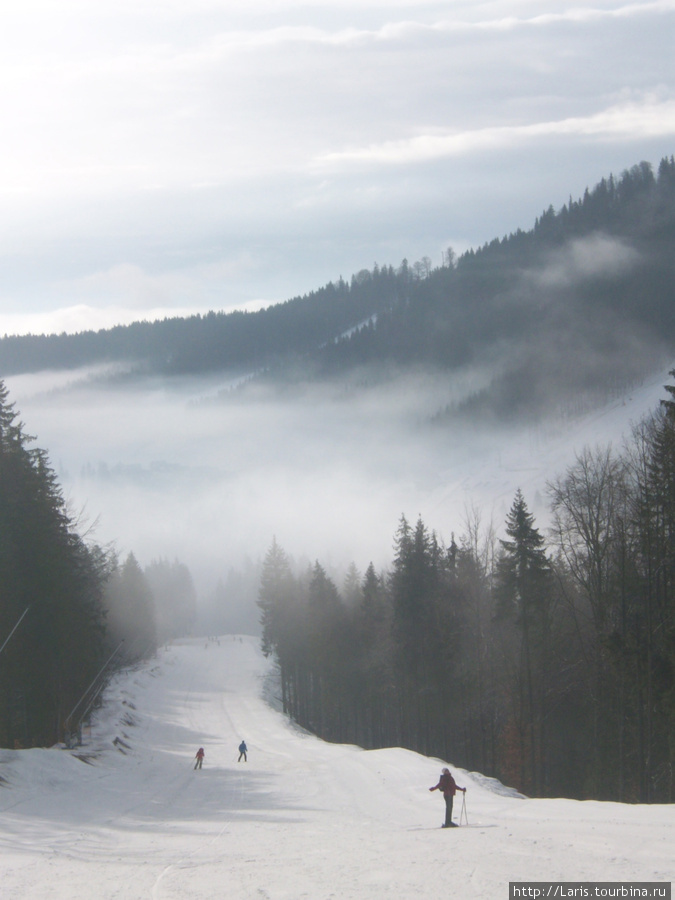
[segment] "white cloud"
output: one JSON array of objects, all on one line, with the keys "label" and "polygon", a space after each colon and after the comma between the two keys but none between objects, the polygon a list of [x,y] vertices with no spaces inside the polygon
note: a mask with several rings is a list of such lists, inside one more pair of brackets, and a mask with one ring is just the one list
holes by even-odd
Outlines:
[{"label": "white cloud", "polygon": [[531,16],[519,17],[513,15],[472,23],[472,27],[488,30],[510,30],[524,26],[547,26],[567,22],[584,24],[619,18],[632,18],[672,12],[675,8],[674,0],[654,0],[652,2],[620,4],[612,8],[603,8],[596,5],[580,6],[576,5],[564,10],[540,13]]},{"label": "white cloud", "polygon": [[549,259],[546,268],[527,273],[526,277],[536,288],[564,288],[582,280],[587,281],[592,278],[606,278],[616,276],[633,268],[639,260],[639,255],[636,250],[615,237],[597,233],[581,239],[571,241]]},{"label": "white cloud", "polygon": [[140,320],[151,321],[200,314],[227,307],[227,311],[241,310],[252,312],[270,306],[270,298],[255,297],[227,303],[227,284],[234,279],[241,278],[248,269],[255,266],[255,260],[246,252],[238,256],[190,269],[167,271],[151,274],[137,264],[124,263],[63,283],[57,291],[60,298],[68,296],[80,301],[45,311],[21,312],[0,311],[0,335],[52,333],[75,333],[87,330],[99,330]]},{"label": "white cloud", "polygon": [[148,308],[139,313],[139,308],[119,306],[95,307],[85,304],[79,304],[51,311],[22,313],[0,313],[0,335],[77,333],[81,331],[106,329],[141,320],[153,321],[169,317],[184,315],[193,315],[198,312],[207,312],[193,307],[175,308]]},{"label": "white cloud", "polygon": [[[675,0],[581,0],[422,0],[253,0],[245,5],[212,0],[120,0],[45,2],[10,3],[0,34],[0,118],[4,123],[0,154],[0,306],[15,313],[81,306],[142,310],[212,305],[227,287],[227,306],[288,297],[369,265],[434,253],[451,233],[457,246],[475,245],[515,226],[528,227],[527,217],[614,171],[673,152],[675,71],[672,50]],[[245,262],[216,277],[210,265],[233,259]]]},{"label": "white cloud", "polygon": [[[469,5],[445,18],[433,18],[433,5],[429,13],[429,4],[421,4],[418,10],[413,3],[398,4],[407,12],[427,14],[428,22],[421,18],[409,18],[386,22],[376,28],[345,27],[332,29],[308,25],[288,25],[266,28],[222,31],[205,44],[201,52],[173,58],[176,62],[214,60],[224,52],[239,52],[257,48],[267,48],[292,44],[315,44],[341,47],[369,42],[402,42],[420,34],[431,33],[459,34],[510,31],[522,28],[554,26],[563,23],[588,24],[607,20],[654,16],[675,12],[675,0],[652,0],[652,2],[620,4],[612,8],[605,8],[595,5],[582,6],[576,5],[564,10],[524,15],[506,15],[494,18],[482,18],[483,5]],[[450,4],[438,3],[443,9]],[[514,4],[508,2],[507,7],[512,8]],[[393,11],[387,3],[388,12]]]},{"label": "white cloud", "polygon": [[318,169],[354,164],[373,164],[408,165],[447,157],[464,156],[478,151],[497,150],[553,137],[579,137],[607,140],[633,141],[639,138],[675,135],[675,99],[660,101],[655,98],[647,98],[644,103],[628,103],[616,105],[589,116],[523,124],[481,128],[455,133],[434,133],[418,135],[409,139],[389,141],[356,149],[329,153],[315,159],[314,164]]},{"label": "white cloud", "polygon": [[98,306],[117,306],[136,310],[188,308],[190,299],[208,282],[214,291],[224,286],[229,278],[240,276],[254,265],[254,261],[249,253],[243,253],[239,256],[197,267],[172,270],[163,270],[154,274],[146,271],[139,265],[128,263],[119,263],[106,270],[96,272],[69,283],[69,289],[71,293],[82,298],[84,302],[94,303]]}]

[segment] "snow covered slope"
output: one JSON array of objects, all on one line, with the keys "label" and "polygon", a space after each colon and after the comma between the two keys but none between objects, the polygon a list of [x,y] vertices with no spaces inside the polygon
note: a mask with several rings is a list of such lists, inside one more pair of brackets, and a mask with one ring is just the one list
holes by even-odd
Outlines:
[{"label": "snow covered slope", "polygon": [[[458,783],[465,786],[469,827],[442,831],[443,799],[427,790],[439,777],[441,762],[398,748],[368,752],[357,747],[327,744],[295,727],[262,698],[269,666],[253,638],[228,636],[217,641],[187,640],[169,647],[147,666],[119,675],[107,691],[107,701],[81,750],[0,751],[0,875],[0,896],[20,900],[106,900],[227,898],[233,900],[374,900],[378,898],[507,898],[509,881],[669,881],[673,875],[675,807],[650,807],[562,800],[527,800],[482,775],[455,771]],[[203,771],[193,771],[194,754],[200,745],[207,751]],[[243,737],[250,748],[248,762],[237,763],[237,746]]]}]

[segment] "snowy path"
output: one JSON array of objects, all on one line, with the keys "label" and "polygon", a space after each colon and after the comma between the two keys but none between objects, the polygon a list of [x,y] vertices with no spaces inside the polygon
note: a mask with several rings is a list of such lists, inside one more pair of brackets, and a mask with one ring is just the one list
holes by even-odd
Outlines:
[{"label": "snowy path", "polygon": [[[96,756],[88,766],[64,750],[0,751],[0,775],[8,781],[0,787],[0,897],[16,900],[104,900],[228,898],[235,900],[340,900],[482,898],[507,898],[509,881],[671,881],[675,854],[675,808],[518,799],[481,776],[457,772],[458,783],[466,785],[470,828],[441,830],[443,800],[426,789],[438,779],[440,763],[404,750],[363,751],[357,747],[327,744],[297,729],[262,699],[262,680],[267,667],[254,639],[227,637],[219,643],[191,640],[173,645],[144,669],[120,676],[108,691],[109,701],[84,749]],[[204,770],[192,771],[194,754],[200,745],[207,749]],[[237,746],[243,737],[249,746],[249,763],[237,763]],[[129,745],[125,753],[112,747],[115,736]]]}]

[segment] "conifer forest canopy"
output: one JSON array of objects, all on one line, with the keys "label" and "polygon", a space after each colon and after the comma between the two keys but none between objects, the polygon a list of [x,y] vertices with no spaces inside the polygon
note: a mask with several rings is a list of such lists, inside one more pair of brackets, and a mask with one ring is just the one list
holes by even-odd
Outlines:
[{"label": "conifer forest canopy", "polygon": [[[546,208],[532,227],[457,255],[450,249],[437,269],[428,258],[375,266],[266,310],[198,315],[70,335],[4,337],[0,346],[0,640],[10,637],[0,653],[0,744],[37,747],[70,738],[97,702],[100,673],[145,658],[162,642],[200,628],[220,628],[238,576],[232,573],[201,608],[189,561],[174,551],[168,485],[182,474],[177,464],[136,469],[125,459],[113,470],[88,459],[77,476],[56,469],[14,406],[14,384],[57,441],[58,454],[68,460],[77,416],[101,424],[121,398],[140,413],[126,449],[140,455],[151,442],[139,422],[159,395],[188,397],[168,434],[193,446],[188,493],[206,485],[222,518],[256,559],[241,578],[253,620],[260,620],[262,647],[278,661],[284,709],[300,724],[329,740],[370,747],[401,746],[497,777],[530,795],[672,803],[675,736],[675,562],[671,538],[675,524],[675,375],[660,387],[663,400],[615,446],[581,447],[548,477],[539,497],[514,488],[499,523],[487,523],[474,511],[437,527],[440,504],[411,514],[400,500],[422,495],[442,453],[479,438],[506,451],[506,435],[562,429],[589,410],[602,410],[674,359],[675,163],[672,157],[610,175],[558,210]],[[139,472],[152,476],[150,522],[167,550],[141,559],[131,516],[113,543],[101,542],[63,492],[108,481],[122,504]],[[246,455],[258,459],[271,487],[301,469],[315,476],[311,501],[294,493],[288,505],[269,504],[279,529],[267,527],[260,495],[248,520],[234,502]],[[385,483],[399,516],[363,537],[354,513],[340,514],[326,482],[342,487],[357,461],[370,467],[360,501],[366,510]],[[394,542],[393,554],[340,569],[327,559],[348,533],[358,534],[363,553]],[[285,541],[318,531],[330,522],[330,550]],[[213,559],[227,552],[218,531],[213,552],[204,523],[197,538]],[[53,386],[42,396],[25,389],[47,370]],[[223,424],[236,420],[244,446],[223,439]],[[428,454],[412,464],[404,433]],[[287,527],[300,508],[308,520],[304,532]],[[125,431],[122,411],[105,434]],[[342,469],[323,469],[347,448]],[[356,408],[376,433],[355,421]]]}]

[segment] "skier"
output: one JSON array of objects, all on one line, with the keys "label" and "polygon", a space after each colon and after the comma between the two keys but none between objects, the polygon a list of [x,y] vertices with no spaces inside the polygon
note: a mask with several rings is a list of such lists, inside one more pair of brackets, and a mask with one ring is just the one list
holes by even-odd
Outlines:
[{"label": "skier", "polygon": [[200,747],[197,752],[195,757],[196,761],[193,769],[201,769],[205,753],[204,749]]},{"label": "skier", "polygon": [[441,826],[444,828],[457,827],[456,823],[452,822],[453,799],[457,790],[466,793],[466,788],[459,787],[456,783],[448,768],[443,768],[439,781],[434,787],[429,788],[430,791],[441,790],[445,799],[446,809],[445,823]]},{"label": "skier", "polygon": [[247,747],[245,741],[242,740],[238,748],[239,752],[238,763],[243,758],[246,763],[247,759]]}]

